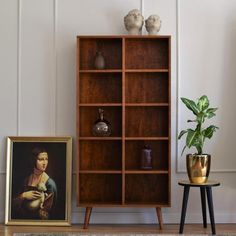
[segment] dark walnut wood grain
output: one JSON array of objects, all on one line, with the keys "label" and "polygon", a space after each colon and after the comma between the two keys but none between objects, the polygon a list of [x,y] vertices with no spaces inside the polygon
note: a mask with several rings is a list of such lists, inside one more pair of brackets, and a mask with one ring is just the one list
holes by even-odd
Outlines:
[{"label": "dark walnut wood grain", "polygon": [[168,103],[168,73],[127,73],[126,76],[126,87],[125,85],[126,93],[126,97],[125,99],[126,103]]},{"label": "dark walnut wood grain", "polygon": [[[160,228],[163,229],[163,223],[161,208],[170,206],[170,189],[171,167],[170,158],[171,146],[171,118],[171,87],[170,76],[171,72],[170,53],[170,36],[115,36],[77,36],[77,82],[76,86],[77,94],[76,108],[77,148],[77,206],[86,207],[86,211],[84,223],[84,228],[88,228],[92,207],[155,207]],[[99,118],[98,109],[104,109],[105,119],[110,122],[112,129],[111,137],[94,137],[92,131],[93,124]],[[142,149],[145,145],[151,146],[152,154],[152,169],[148,170],[141,169],[140,165]],[[99,50],[105,59],[105,68],[96,71],[94,64],[95,56]]]},{"label": "dark walnut wood grain", "polygon": [[84,140],[80,141],[80,148],[79,152],[81,157],[87,157],[85,158],[80,158],[80,170],[122,170],[122,142],[120,141],[116,141],[92,140],[94,141],[87,140]]},{"label": "dark walnut wood grain", "polygon": [[168,175],[166,174],[127,174],[126,177],[126,184],[125,186],[126,198],[125,200],[127,204],[135,204],[148,205],[148,204],[164,206],[168,206]]},{"label": "dark walnut wood grain", "polygon": [[168,67],[169,49],[168,40],[164,39],[159,39],[157,44],[157,40],[154,38],[131,38],[126,40],[126,52],[125,56],[126,68],[129,69],[167,69]]},{"label": "dark walnut wood grain", "polygon": [[80,189],[80,202],[83,204],[93,205],[100,204],[121,204],[122,199],[121,196],[122,182],[122,178],[121,174],[80,174],[80,184],[81,182]]},{"label": "dark walnut wood grain", "polygon": [[[122,101],[122,92],[121,88],[122,84],[122,74],[120,73],[108,73],[110,74],[104,73],[83,73],[80,77],[80,103],[121,103]],[[89,97],[88,95],[89,92]]]},{"label": "dark walnut wood grain", "polygon": [[168,107],[150,107],[140,106],[138,107],[126,107],[126,122],[125,120],[126,136],[129,137],[168,137]]}]

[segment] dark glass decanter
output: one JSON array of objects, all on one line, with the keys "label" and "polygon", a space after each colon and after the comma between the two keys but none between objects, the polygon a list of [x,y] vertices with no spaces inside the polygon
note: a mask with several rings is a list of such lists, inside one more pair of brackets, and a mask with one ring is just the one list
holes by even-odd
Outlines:
[{"label": "dark glass decanter", "polygon": [[102,136],[100,137],[106,136],[110,136],[111,134],[111,126],[109,122],[105,119],[104,118],[104,110],[99,108],[99,119],[95,121],[93,128],[93,135],[96,136]]}]

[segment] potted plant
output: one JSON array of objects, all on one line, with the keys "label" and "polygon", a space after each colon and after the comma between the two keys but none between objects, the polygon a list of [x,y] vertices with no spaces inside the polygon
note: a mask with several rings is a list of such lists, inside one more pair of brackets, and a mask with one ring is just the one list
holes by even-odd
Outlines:
[{"label": "potted plant", "polygon": [[207,96],[203,95],[195,102],[189,99],[181,97],[181,99],[188,109],[192,111],[196,118],[186,121],[191,123],[195,123],[196,125],[195,129],[190,128],[183,130],[179,133],[178,139],[181,139],[186,133],[186,144],[182,151],[182,155],[186,147],[190,148],[195,147],[198,152],[191,154],[187,154],[186,159],[187,172],[190,182],[195,183],[206,183],[210,170],[211,159],[211,155],[203,153],[203,149],[206,139],[206,138],[211,139],[214,133],[218,128],[217,126],[211,125],[206,128],[203,127],[204,122],[208,119],[210,119],[215,116],[215,111],[219,108],[209,108],[209,100]]}]

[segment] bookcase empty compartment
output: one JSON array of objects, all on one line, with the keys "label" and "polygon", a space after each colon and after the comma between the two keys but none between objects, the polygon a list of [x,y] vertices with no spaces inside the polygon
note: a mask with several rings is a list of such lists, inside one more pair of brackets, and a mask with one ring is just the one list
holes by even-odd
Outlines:
[{"label": "bookcase empty compartment", "polygon": [[122,175],[120,174],[80,174],[79,179],[80,177],[80,195],[79,202],[82,204],[121,204],[122,200]]},{"label": "bookcase empty compartment", "polygon": [[125,126],[126,130],[126,136],[129,137],[168,137],[168,107],[149,107],[144,106],[140,107],[126,107],[126,122]]},{"label": "bookcase empty compartment", "polygon": [[126,181],[125,190],[125,200],[126,204],[141,204],[146,205],[150,204],[157,205],[155,204],[162,205],[168,205],[169,201],[168,180],[168,174],[127,174],[125,177]]},{"label": "bookcase empty compartment", "polygon": [[[79,82],[80,90],[79,97],[80,103],[121,103],[122,101],[122,92],[121,94],[122,88],[121,90],[122,82],[122,74],[120,73],[80,73],[80,78]],[[88,90],[89,92],[89,97],[88,94]]]},{"label": "bookcase empty compartment", "polygon": [[122,144],[121,140],[80,140],[79,146],[80,164],[80,170],[121,170],[122,168]]},{"label": "bookcase empty compartment", "polygon": [[126,46],[125,63],[126,69],[168,69],[169,67],[169,42],[168,38],[129,38],[131,39],[126,39],[126,41],[125,48]]},{"label": "bookcase empty compartment", "polygon": [[126,103],[168,103],[168,94],[169,96],[168,88],[169,90],[168,83],[168,73],[126,73],[125,78],[126,87],[125,88],[125,93]]}]

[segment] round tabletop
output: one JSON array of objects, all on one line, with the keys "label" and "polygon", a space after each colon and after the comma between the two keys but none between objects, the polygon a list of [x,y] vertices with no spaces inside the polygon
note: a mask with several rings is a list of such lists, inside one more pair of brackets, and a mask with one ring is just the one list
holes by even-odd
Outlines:
[{"label": "round tabletop", "polygon": [[179,181],[178,184],[182,186],[186,186],[197,187],[201,187],[205,186],[206,187],[210,187],[219,186],[220,184],[220,182],[216,181],[212,181],[210,180],[205,183],[197,184],[199,183],[191,183],[190,181],[186,180],[182,181]]}]

